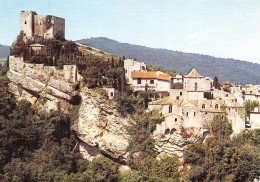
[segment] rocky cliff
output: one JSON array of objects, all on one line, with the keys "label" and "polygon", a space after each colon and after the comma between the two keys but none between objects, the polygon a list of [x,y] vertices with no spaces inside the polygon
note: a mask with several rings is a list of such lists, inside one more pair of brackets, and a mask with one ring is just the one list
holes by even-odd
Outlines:
[{"label": "rocky cliff", "polygon": [[62,70],[58,70],[53,66],[45,66],[42,64],[35,64],[25,63],[22,58],[18,57],[10,56],[9,59],[9,66],[8,77],[11,82],[9,85],[10,90],[14,93],[17,99],[21,99],[24,98],[30,101],[33,105],[37,104],[44,109],[48,111],[61,109],[66,106],[69,102],[71,98],[75,93],[75,85],[81,80],[81,76],[78,73],[75,65],[64,65],[64,68]]},{"label": "rocky cliff", "polygon": [[[116,110],[113,102],[106,97],[85,87],[80,90],[75,90],[75,86],[79,83],[82,78],[78,73],[76,65],[64,65],[63,69],[59,70],[52,66],[45,66],[42,64],[37,64],[25,63],[22,58],[10,56],[9,61],[9,65],[10,69],[8,73],[8,77],[11,82],[9,85],[10,90],[14,93],[17,99],[25,98],[35,105],[41,110],[51,111],[52,110],[66,110],[69,106],[71,98],[76,94],[80,95],[82,100],[79,110],[79,117],[74,123],[73,128],[76,132],[80,140],[79,145],[79,149],[85,158],[91,159],[98,154],[102,153],[116,160],[124,163],[127,159],[128,153],[129,137],[126,130],[129,118],[122,117]],[[165,122],[157,126],[157,130],[154,132],[155,148],[161,153],[165,153],[168,155],[175,155],[182,159],[183,151],[191,139],[183,136],[180,128],[173,132],[165,134]]]},{"label": "rocky cliff", "polygon": [[113,158],[121,162],[125,161],[128,155],[127,150],[129,143],[129,137],[127,134],[126,127],[128,124],[128,118],[123,118],[116,110],[114,106],[113,102],[109,101],[106,97],[100,95],[87,89],[83,89],[81,93],[82,101],[79,111],[79,119],[75,122],[73,128],[77,133],[78,137],[85,143],[80,143],[79,147],[81,152],[86,158],[91,159],[100,152]]},{"label": "rocky cliff", "polygon": [[9,88],[18,100],[23,98],[28,100],[39,109],[47,111],[66,110],[69,106],[71,98],[76,94],[80,95],[82,99],[79,111],[79,118],[75,122],[73,127],[81,141],[79,144],[79,149],[85,158],[91,159],[97,154],[102,153],[122,162],[127,158],[128,137],[125,126],[128,124],[128,118],[123,118],[116,111],[112,101],[109,101],[106,97],[99,94],[86,88],[82,88],[81,91],[75,89],[76,86],[82,78],[78,73],[76,65],[64,65],[64,69],[58,70],[53,66],[45,66],[42,64],[35,64],[25,63],[22,58],[11,56],[9,58],[9,66],[8,77],[10,80]]}]

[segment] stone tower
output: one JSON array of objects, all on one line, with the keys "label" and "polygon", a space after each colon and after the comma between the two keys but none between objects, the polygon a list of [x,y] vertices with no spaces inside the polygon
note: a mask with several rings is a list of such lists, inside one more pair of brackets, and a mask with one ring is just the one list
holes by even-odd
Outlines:
[{"label": "stone tower", "polygon": [[20,30],[24,32],[26,36],[26,39],[31,39],[36,41],[36,42],[40,41],[44,39],[49,39],[53,38],[58,35],[61,38],[65,38],[65,19],[51,15],[38,15],[36,12],[32,11],[21,11],[20,18]]},{"label": "stone tower", "polygon": [[20,31],[23,31],[26,35],[28,37],[33,37],[34,35],[34,15],[37,15],[37,13],[33,11],[21,11],[20,18]]}]

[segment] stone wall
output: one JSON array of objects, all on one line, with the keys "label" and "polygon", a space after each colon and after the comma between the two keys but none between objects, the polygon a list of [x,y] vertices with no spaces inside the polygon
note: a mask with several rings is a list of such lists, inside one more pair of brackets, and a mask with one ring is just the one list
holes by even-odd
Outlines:
[{"label": "stone wall", "polygon": [[10,69],[8,73],[8,77],[11,82],[9,86],[10,90],[14,93],[17,99],[21,99],[24,98],[29,100],[33,105],[38,101],[45,102],[41,104],[44,109],[51,110],[58,110],[60,103],[64,104],[68,103],[75,91],[75,85],[83,78],[78,73],[76,65],[64,65],[64,68],[60,70],[55,68],[54,66],[45,66],[42,64],[37,64],[25,63],[22,58],[18,57],[10,56],[9,59],[9,65]]},{"label": "stone wall", "polygon": [[25,32],[24,33],[26,34],[26,38],[31,39],[37,40],[41,37],[49,39],[50,38],[54,38],[56,34],[60,34],[61,38],[65,38],[65,19],[57,17],[50,15],[37,15],[37,13],[32,11],[21,11],[20,18],[20,30]]},{"label": "stone wall", "polygon": [[20,18],[20,31],[23,31],[26,35],[27,36],[32,37],[34,34],[33,23],[34,25],[34,15],[37,15],[36,12],[30,11],[21,11]]}]

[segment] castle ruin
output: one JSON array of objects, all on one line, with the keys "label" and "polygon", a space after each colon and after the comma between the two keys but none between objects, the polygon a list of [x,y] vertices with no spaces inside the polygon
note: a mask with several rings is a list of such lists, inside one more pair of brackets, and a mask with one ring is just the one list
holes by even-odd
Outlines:
[{"label": "castle ruin", "polygon": [[50,15],[37,15],[37,13],[33,11],[21,11],[20,18],[20,31],[24,32],[27,39],[32,39],[36,41],[46,39],[50,39],[56,37],[54,36],[59,36],[59,38],[65,39],[65,19],[58,17],[57,17]]}]

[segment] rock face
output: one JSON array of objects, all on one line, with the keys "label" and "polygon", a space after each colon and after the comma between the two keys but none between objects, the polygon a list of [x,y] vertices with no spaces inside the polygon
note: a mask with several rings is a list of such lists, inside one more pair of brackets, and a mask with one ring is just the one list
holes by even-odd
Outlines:
[{"label": "rock face", "polygon": [[123,118],[115,109],[112,102],[109,103],[108,99],[98,94],[87,89],[81,92],[82,102],[79,111],[79,116],[78,121],[74,123],[73,129],[76,131],[78,136],[83,142],[89,145],[80,144],[79,148],[84,157],[90,159],[90,160],[101,151],[103,153],[108,155],[116,160],[120,162],[124,162],[128,155],[127,150],[129,143],[129,136],[127,135],[126,126],[128,126],[128,118]]},{"label": "rock face", "polygon": [[58,70],[53,66],[45,66],[42,64],[35,64],[25,63],[22,58],[18,57],[10,56],[9,59],[9,68],[8,77],[11,82],[9,86],[12,93],[14,93],[17,99],[21,99],[24,98],[28,100],[33,104],[37,103],[44,109],[48,111],[62,109],[59,107],[63,107],[68,103],[75,91],[74,88],[78,81],[80,81],[82,77],[78,73],[77,69],[75,65],[64,65],[64,68],[62,70]]},{"label": "rock face", "polygon": [[175,131],[174,133],[164,134],[160,134],[154,135],[155,143],[155,147],[158,152],[160,152],[160,153],[158,157],[159,159],[161,155],[166,154],[170,156],[177,156],[182,162],[183,158],[183,151],[187,146],[189,144],[193,141],[196,140],[194,137],[184,137],[180,131]]},{"label": "rock face", "polygon": [[78,120],[75,122],[73,127],[81,141],[79,143],[79,149],[85,158],[91,159],[98,154],[102,153],[122,162],[127,158],[128,154],[127,152],[129,136],[127,134],[126,127],[128,124],[128,118],[123,118],[115,109],[112,102],[107,99],[107,98],[87,89],[87,88],[80,92],[74,89],[82,78],[78,73],[76,65],[64,65],[63,69],[58,70],[53,66],[45,66],[42,64],[35,64],[25,63],[22,58],[11,56],[9,58],[9,65],[10,69],[8,73],[8,78],[10,79],[9,90],[14,93],[17,99],[28,99],[33,105],[37,104],[37,107],[43,110],[49,111],[54,110],[61,110],[69,105],[69,102],[73,95],[80,94],[82,98],[82,102],[80,106]]}]

